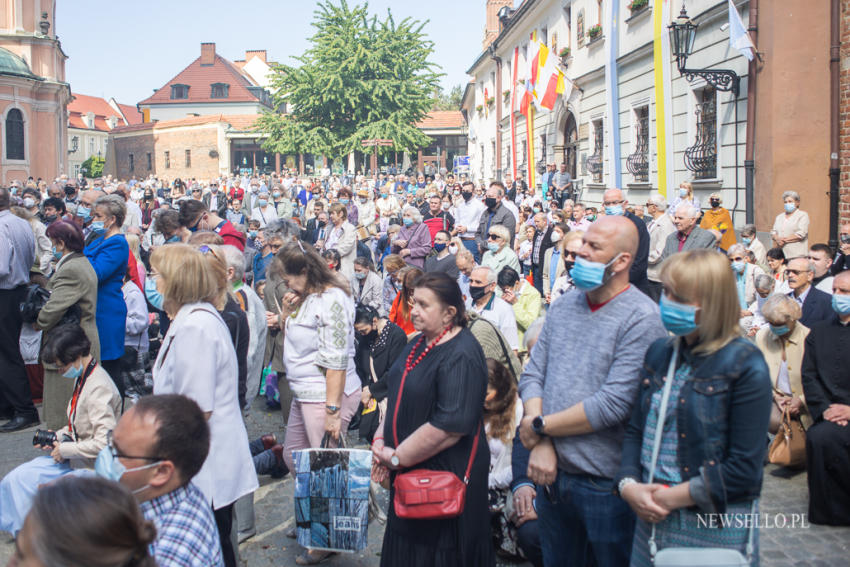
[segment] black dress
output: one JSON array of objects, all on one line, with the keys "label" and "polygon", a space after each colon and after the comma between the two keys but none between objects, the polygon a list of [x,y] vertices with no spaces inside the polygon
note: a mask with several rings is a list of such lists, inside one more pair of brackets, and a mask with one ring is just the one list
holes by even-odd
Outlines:
[{"label": "black dress", "polygon": [[[481,347],[470,332],[464,328],[451,340],[433,348],[407,376],[398,415],[398,442],[402,442],[423,424],[428,423],[444,431],[465,434],[458,443],[414,467],[435,470],[448,470],[463,478],[472,448],[473,436],[481,420],[488,379],[486,363]],[[391,487],[390,504],[381,557],[381,566],[462,567],[493,566],[495,558],[490,535],[488,503],[488,476],[490,456],[484,430],[482,426],[468,486],[464,510],[460,518],[445,520],[404,520],[395,515],[393,505],[394,491]],[[388,374],[389,395],[384,434],[385,445],[395,447],[392,422],[407,355],[418,341],[414,340],[403,350]],[[414,355],[414,360],[425,348],[424,340]]]}]

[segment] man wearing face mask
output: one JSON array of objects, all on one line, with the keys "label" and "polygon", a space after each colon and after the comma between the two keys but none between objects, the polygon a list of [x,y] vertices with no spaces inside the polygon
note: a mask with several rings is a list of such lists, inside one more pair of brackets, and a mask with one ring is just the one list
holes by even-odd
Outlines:
[{"label": "man wearing face mask", "polygon": [[145,518],[156,525],[156,539],[151,546],[158,565],[165,566],[223,565],[220,539],[212,511],[203,494],[191,481],[200,470],[209,453],[210,433],[204,414],[194,401],[179,394],[144,396],[122,416],[115,428],[109,445],[103,449],[97,459],[96,470],[100,476],[119,482],[135,494]]},{"label": "man wearing face mask", "polygon": [[541,295],[544,293],[543,282],[543,271],[545,260],[545,256],[548,249],[556,245],[562,235],[555,240],[553,237],[554,233],[552,227],[548,226],[546,214],[541,212],[534,215],[533,221],[535,229],[532,246],[531,259],[532,263],[533,285]]},{"label": "man wearing face mask", "polygon": [[[528,466],[529,478],[540,487],[547,487],[550,496],[536,499],[544,561],[548,565],[628,565],[636,519],[629,507],[614,494],[614,479],[620,464],[625,430],[640,383],[639,375],[647,348],[657,339],[667,336],[660,319],[658,307],[629,283],[629,268],[637,249],[638,235],[634,222],[615,215],[600,219],[588,229],[571,274],[575,287],[549,306],[549,313],[518,385],[526,413],[520,424],[520,440],[531,452]],[[586,352],[588,345],[593,345],[593,355],[576,357],[576,353]]]},{"label": "man wearing face mask", "polygon": [[93,207],[98,198],[103,196],[104,192],[96,190],[90,190],[84,192],[81,196],[74,215],[74,221],[81,227],[86,238],[86,244],[88,244],[98,236],[91,231],[90,226],[93,219]]},{"label": "man wearing face mask", "polygon": [[603,195],[603,205],[605,209],[606,216],[623,216],[627,218],[635,225],[638,234],[637,249],[632,262],[629,273],[629,281],[641,291],[648,295],[650,294],[650,287],[647,274],[650,238],[646,223],[641,219],[626,210],[628,202],[622,190],[618,189],[608,189]]},{"label": "man wearing face mask", "polygon": [[459,236],[463,244],[473,255],[476,262],[480,262],[481,258],[481,253],[476,242],[476,229],[478,228],[480,219],[486,208],[484,204],[478,199],[474,197],[474,184],[470,181],[466,181],[460,187],[462,202],[456,204],[454,212],[455,216],[455,226],[454,233]]},{"label": "man wearing face mask", "polygon": [[485,193],[484,203],[486,207],[485,211],[481,213],[475,236],[479,251],[483,253],[487,250],[488,238],[490,227],[496,225],[501,225],[507,228],[510,238],[509,247],[513,250],[517,219],[508,207],[504,204],[505,188],[501,182],[493,181]]},{"label": "man wearing face mask", "polygon": [[469,289],[472,302],[472,310],[483,318],[493,323],[505,338],[509,347],[516,355],[519,349],[519,342],[516,319],[511,305],[496,295],[497,274],[490,267],[482,266],[472,270],[470,277],[470,285]]},{"label": "man wearing face mask", "polygon": [[209,212],[210,211],[215,211],[216,215],[223,218],[226,214],[227,206],[227,200],[224,195],[219,189],[219,183],[217,179],[212,179],[209,184],[209,191],[203,195],[201,200]]},{"label": "man wearing face mask", "polygon": [[676,253],[693,249],[706,248],[714,248],[716,240],[712,233],[697,226],[697,219],[699,215],[699,210],[689,203],[680,203],[674,212],[673,222],[677,230],[668,235],[662,255],[662,261]]},{"label": "man wearing face mask", "polygon": [[70,181],[65,183],[64,189],[65,199],[66,205],[74,205],[78,204],[80,199],[77,186],[75,181]]},{"label": "man wearing face mask", "polygon": [[450,236],[448,232],[444,230],[439,230],[434,237],[433,253],[426,258],[424,268],[424,272],[444,272],[453,279],[457,280],[459,273],[456,261],[456,250],[452,251],[450,244]]},{"label": "man wearing face mask", "polygon": [[199,230],[211,231],[221,236],[225,244],[233,245],[241,251],[245,248],[246,237],[241,231],[237,230],[231,222],[210,211],[202,201],[192,199],[184,201],[180,204],[179,218],[180,224],[191,232],[195,232]]}]

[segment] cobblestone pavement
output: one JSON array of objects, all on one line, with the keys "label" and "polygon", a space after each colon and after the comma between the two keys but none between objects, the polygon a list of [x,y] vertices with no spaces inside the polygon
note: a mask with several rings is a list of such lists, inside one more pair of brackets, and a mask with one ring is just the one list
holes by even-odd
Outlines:
[{"label": "cobblestone pavement", "polygon": [[[768,525],[760,530],[761,567],[847,566],[850,555],[850,528],[838,528],[810,525],[807,520],[801,527],[800,522],[807,512],[807,490],[805,473],[790,474],[787,470],[771,466],[766,467],[761,509],[763,516],[760,523]],[[293,541],[285,537],[285,533],[292,524],[292,482],[289,476],[279,481],[260,476],[260,488],[255,494],[255,506],[257,535],[240,545],[240,553],[243,564],[252,567],[291,565],[301,550]],[[31,441],[35,427],[24,431],[0,436],[0,475],[4,475],[14,467],[39,454],[32,448]],[[341,555],[323,564],[330,566],[373,567],[379,564],[383,530],[381,525],[372,523],[369,530],[369,544],[366,550],[357,554]],[[258,400],[246,419],[249,436],[253,438],[272,431],[282,440],[284,433],[280,411],[266,411],[262,400]],[[9,534],[1,534],[0,539],[0,564],[6,564],[13,551],[13,543]],[[784,522],[786,527],[779,527]]]}]

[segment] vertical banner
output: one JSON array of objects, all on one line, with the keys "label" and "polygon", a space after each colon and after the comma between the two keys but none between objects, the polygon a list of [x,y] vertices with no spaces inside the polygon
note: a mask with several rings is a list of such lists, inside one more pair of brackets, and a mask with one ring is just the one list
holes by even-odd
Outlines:
[{"label": "vertical banner", "polygon": [[528,186],[536,191],[536,175],[534,157],[534,120],[535,108],[533,104],[529,104],[528,113],[526,122],[527,126],[528,169]]},{"label": "vertical banner", "polygon": [[658,188],[659,192],[666,197],[668,188],[672,183],[672,160],[668,153],[673,147],[668,148],[668,141],[672,144],[672,117],[668,117],[668,113],[672,111],[670,81],[669,39],[665,27],[665,17],[669,9],[669,0],[657,0],[653,6],[654,29],[653,36],[655,117],[656,121],[656,149]]},{"label": "vertical banner", "polygon": [[606,109],[608,130],[606,155],[609,165],[609,187],[622,188],[622,173],[620,135],[619,86],[618,67],[617,63],[619,36],[618,24],[619,16],[619,0],[610,0],[606,5],[606,21],[607,27],[606,48],[607,54],[605,68],[606,96]]},{"label": "vertical banner", "polygon": [[516,131],[516,108],[517,92],[520,87],[517,81],[518,69],[518,59],[519,49],[518,45],[515,49],[513,60],[512,77],[510,116],[511,140],[511,155],[512,179],[516,179],[517,170]]}]

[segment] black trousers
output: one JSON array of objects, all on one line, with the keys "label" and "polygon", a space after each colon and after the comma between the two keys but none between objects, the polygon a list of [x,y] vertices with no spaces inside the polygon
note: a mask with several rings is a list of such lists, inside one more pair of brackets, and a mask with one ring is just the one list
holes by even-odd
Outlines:
[{"label": "black trousers", "polygon": [[0,414],[27,417],[33,416],[37,418],[38,414],[32,399],[23,359],[20,352],[20,335],[23,322],[20,311],[20,303],[24,299],[27,287],[23,285],[11,290],[0,290]]},{"label": "black trousers", "polygon": [[100,361],[101,367],[107,372],[117,388],[122,399],[123,400],[125,396],[125,386],[122,373],[123,367],[122,359],[109,360],[104,360]]},{"label": "black trousers", "polygon": [[233,517],[233,504],[214,510],[214,515],[220,538],[223,559],[225,567],[237,567],[235,553],[232,543],[231,536]]},{"label": "black trousers", "polygon": [[807,468],[809,492],[809,520],[814,524],[841,526],[850,526],[850,487],[847,480],[850,475],[850,426],[842,426],[823,419],[809,428],[806,433]]},{"label": "black trousers", "polygon": [[543,290],[543,263],[537,265],[533,264],[532,265],[533,284],[535,288],[541,295],[545,297]]}]

